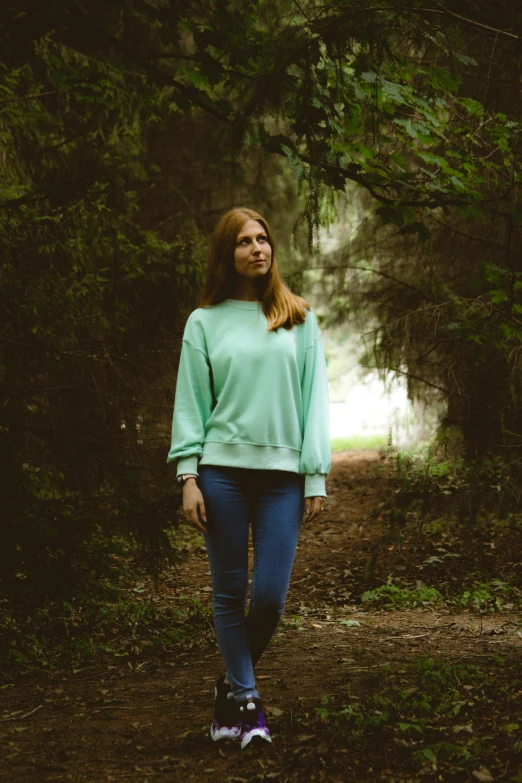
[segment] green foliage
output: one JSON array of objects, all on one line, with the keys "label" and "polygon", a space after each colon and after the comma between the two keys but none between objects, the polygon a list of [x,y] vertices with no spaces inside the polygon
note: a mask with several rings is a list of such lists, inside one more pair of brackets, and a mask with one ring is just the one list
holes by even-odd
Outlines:
[{"label": "green foliage", "polygon": [[[453,598],[444,599],[440,591],[433,587],[419,584],[412,588],[395,584],[389,576],[387,584],[364,592],[361,597],[361,602],[371,608],[393,611],[440,606],[442,603],[451,604],[477,614],[483,614],[501,611],[510,611],[522,608],[521,591],[516,587],[507,584],[498,579],[487,582],[475,582],[472,586]],[[426,562],[431,565],[437,562],[443,562],[443,556],[429,558]]]},{"label": "green foliage", "polygon": [[[463,427],[468,457],[482,459],[490,447],[513,456],[513,467],[497,498],[517,497],[517,450],[521,445],[520,362],[522,272],[519,268],[520,179],[519,142],[521,118],[506,86],[498,102],[489,81],[509,82],[496,55],[497,37],[475,37],[475,28],[488,18],[489,4],[478,1],[463,19],[415,4],[397,7],[381,0],[351,0],[328,7],[306,2],[298,14],[294,3],[210,3],[76,2],[23,0],[0,11],[3,48],[0,85],[3,178],[0,187],[1,284],[0,469],[5,479],[3,548],[0,552],[2,587],[35,598],[44,594],[64,597],[104,576],[99,542],[116,531],[138,542],[149,563],[169,554],[168,532],[176,522],[171,482],[164,460],[181,323],[192,306],[202,277],[206,225],[201,213],[210,174],[194,176],[198,147],[180,150],[204,116],[221,131],[212,138],[215,181],[244,176],[238,161],[252,153],[260,163],[256,186],[240,193],[268,191],[265,161],[277,156],[288,161],[302,190],[310,243],[338,207],[331,194],[345,194],[347,182],[370,194],[349,247],[363,263],[352,282],[336,260],[335,297],[328,300],[333,320],[358,306],[377,330],[373,360],[381,368],[408,372],[412,397],[426,380],[433,399],[448,399],[448,421]],[[405,522],[420,480],[426,489],[416,510],[423,515],[429,498],[460,493],[468,505],[467,518],[477,521],[479,492],[500,468],[445,479],[445,488],[431,494],[432,482],[406,465],[396,487],[392,524]],[[151,207],[150,194],[162,185],[163,157],[158,140],[171,137],[180,193],[175,219],[170,221],[160,197]],[[454,255],[477,235],[486,247],[456,263]],[[520,57],[501,36],[508,60]],[[440,239],[453,229],[462,245]],[[223,207],[209,197],[208,215]],[[373,243],[354,242],[366,232]],[[517,28],[507,9],[506,26]]]},{"label": "green foliage", "polygon": [[[0,571],[3,589],[35,602],[94,590],[110,569],[110,534],[117,528],[140,544],[142,553],[151,563],[171,554],[166,531],[176,523],[165,463],[164,444],[155,438],[159,421],[155,411],[172,403],[175,328],[190,306],[201,277],[203,241],[199,232],[187,226],[170,242],[146,226],[139,212],[139,193],[153,173],[147,154],[147,136],[167,110],[171,88],[148,85],[145,78],[99,56],[104,38],[116,33],[119,23],[111,10],[98,3],[63,16],[63,3],[52,3],[43,14],[32,2],[3,12],[6,47],[0,69],[4,177],[0,186],[0,225],[2,268],[0,295],[2,363],[0,367],[0,466],[5,483]],[[92,25],[95,13],[101,25],[97,39]],[[128,24],[119,42],[123,45],[131,32]],[[126,421],[136,434],[126,434]]]},{"label": "green foliage", "polygon": [[507,610],[520,609],[522,606],[522,592],[517,588],[509,585],[497,579],[490,582],[475,582],[472,587],[464,591],[458,600],[456,601],[457,605],[478,613],[486,613]]},{"label": "green foliage", "polygon": [[390,579],[387,584],[372,590],[364,592],[361,598],[361,602],[371,604],[386,610],[408,609],[433,606],[442,603],[443,599],[439,591],[434,588],[420,584],[417,585],[413,588],[403,587],[393,584]]},{"label": "green foliage", "polygon": [[428,529],[432,521],[444,516],[448,524],[455,522],[469,529],[474,526],[518,524],[519,494],[518,488],[520,468],[517,456],[509,460],[502,456],[493,456],[489,459],[466,461],[458,456],[460,441],[452,441],[448,444],[445,440],[437,442],[422,453],[388,452],[395,468],[389,478],[390,498],[386,512],[391,519],[418,525],[419,529]]},{"label": "green foliage", "polygon": [[[169,533],[176,527],[178,500],[171,469],[165,463],[182,323],[196,302],[203,275],[209,221],[256,177],[258,197],[272,188],[280,190],[288,218],[295,210],[295,191],[281,167],[268,185],[268,163],[258,175],[253,161],[238,163],[230,151],[235,139],[207,141],[209,126],[230,113],[237,96],[228,96],[227,68],[206,51],[225,26],[234,37],[259,24],[253,4],[211,10],[208,29],[199,4],[170,2],[168,12],[161,4],[52,1],[45,6],[32,0],[0,10],[3,50],[0,66],[1,137],[3,175],[0,187],[1,282],[0,287],[0,466],[5,483],[0,574],[2,590],[28,603],[67,599],[102,589],[110,564],[112,535],[127,539],[136,557],[156,572],[162,560],[175,558]],[[283,261],[291,242],[281,242]],[[247,39],[254,44],[259,35],[253,30]]]},{"label": "green foliage", "polygon": [[[172,3],[168,15],[162,7],[134,2],[116,4],[119,14],[100,3],[78,3],[64,19],[61,2],[55,0],[44,16],[34,2],[24,0],[23,10],[37,18],[32,23],[40,46],[51,48],[55,63],[60,61],[60,45],[67,47],[67,61],[61,64],[59,87],[97,119],[105,106],[123,108],[117,97],[123,86],[155,106],[149,119],[159,123],[162,111],[201,110],[227,128],[237,147],[258,148],[289,158],[310,198],[306,212],[311,229],[319,224],[324,188],[343,191],[348,180],[364,186],[382,204],[382,220],[400,227],[416,224],[415,232],[427,239],[426,229],[415,214],[415,206],[434,208],[452,203],[468,210],[479,209],[484,185],[501,188],[512,178],[520,123],[505,112],[487,110],[479,99],[462,89],[466,75],[481,66],[467,42],[467,24],[410,5],[396,10],[383,1],[349,0],[340,5],[318,7],[307,2],[305,14],[297,14],[294,4],[282,0],[259,7],[259,3]],[[77,66],[82,56],[92,70],[86,72]],[[477,2],[475,13],[479,18],[487,6]],[[80,44],[78,31],[88,35]],[[5,23],[14,23],[7,12]]]},{"label": "green foliage", "polygon": [[377,674],[368,674],[361,694],[349,693],[346,699],[323,698],[321,706],[316,707],[317,720],[304,720],[308,731],[313,727],[319,735],[324,723],[332,752],[342,748],[354,755],[371,751],[372,766],[382,763],[383,769],[392,767],[397,778],[417,779],[417,775],[431,779],[447,779],[468,774],[487,764],[491,769],[499,764],[499,751],[514,761],[513,752],[519,761],[520,748],[510,738],[517,735],[519,723],[505,723],[506,701],[515,690],[510,670],[503,662],[490,659],[481,668],[425,655],[399,667],[382,667]]},{"label": "green foliage", "polygon": [[[246,5],[241,34],[229,11],[220,10],[218,19],[210,14],[205,32],[195,40],[206,46],[205,53],[224,68],[224,83],[242,104],[234,120],[246,144],[260,143],[270,150],[288,156],[309,192],[308,217],[311,227],[318,226],[321,185],[342,191],[349,180],[365,186],[382,205],[378,212],[383,221],[402,228],[412,224],[424,240],[430,235],[416,215],[415,206],[434,208],[450,203],[470,209],[482,201],[482,188],[497,176],[507,184],[515,161],[519,122],[501,112],[486,112],[481,102],[462,91],[464,72],[478,65],[466,52],[466,27],[456,23],[448,29],[448,20],[430,14],[429,21],[418,7],[391,8],[387,3],[352,0],[336,6],[316,8],[310,3],[305,16],[294,16],[267,30],[253,24]],[[272,117],[284,117],[287,127],[284,133],[273,131]],[[252,39],[263,56],[252,61]],[[448,57],[449,46],[455,55]]]},{"label": "green foliage", "polygon": [[[522,118],[516,92],[521,60],[514,40],[501,30],[478,40],[474,32],[487,24],[488,10],[486,2],[469,3],[457,16],[432,9],[424,8],[381,3],[348,2],[330,9],[310,10],[295,23],[301,26],[302,63],[287,68],[305,124],[291,120],[293,165],[309,170],[302,177],[310,189],[310,216],[318,202],[312,192],[315,181],[341,192],[349,180],[366,188],[371,198],[352,186],[338,202],[338,234],[350,223],[344,244],[318,263],[323,273],[324,300],[331,324],[351,323],[369,336],[365,363],[368,367],[407,375],[410,398],[438,408],[445,425],[461,431],[462,456],[471,461],[494,454],[503,460],[521,463],[522,421],[520,356],[522,299],[520,195],[521,170],[519,143]],[[516,4],[503,6],[503,30],[516,29],[519,22]],[[278,137],[281,151],[290,145]],[[300,110],[289,100],[293,115]],[[288,59],[296,55],[287,47]],[[509,63],[509,77],[502,63]]]},{"label": "green foliage", "polygon": [[95,594],[92,600],[55,603],[43,607],[29,616],[15,613],[0,615],[0,661],[4,674],[13,669],[25,671],[46,667],[83,666],[94,661],[111,660],[115,663],[127,660],[139,665],[140,657],[147,654],[159,654],[173,650],[180,646],[184,649],[206,645],[212,635],[211,610],[196,599],[179,595],[174,606],[147,601],[130,600],[114,587],[113,594],[101,601]]},{"label": "green foliage", "polygon": [[349,450],[380,449],[386,447],[387,439],[385,435],[359,435],[355,434],[347,437],[340,437],[331,439],[331,447],[333,452]]}]

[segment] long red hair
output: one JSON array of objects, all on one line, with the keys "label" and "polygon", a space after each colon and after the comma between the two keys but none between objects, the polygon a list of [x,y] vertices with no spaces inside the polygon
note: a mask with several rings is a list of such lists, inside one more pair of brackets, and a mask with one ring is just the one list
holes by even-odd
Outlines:
[{"label": "long red hair", "polygon": [[268,323],[269,331],[275,331],[281,326],[287,329],[304,322],[310,306],[306,300],[292,292],[283,281],[279,270],[274,239],[267,221],[255,211],[242,207],[232,209],[222,216],[214,231],[211,242],[206,281],[200,307],[216,304],[232,297],[236,278],[234,266],[234,254],[240,230],[246,221],[253,220],[262,225],[272,250],[272,263],[268,272],[259,282],[260,300]]}]

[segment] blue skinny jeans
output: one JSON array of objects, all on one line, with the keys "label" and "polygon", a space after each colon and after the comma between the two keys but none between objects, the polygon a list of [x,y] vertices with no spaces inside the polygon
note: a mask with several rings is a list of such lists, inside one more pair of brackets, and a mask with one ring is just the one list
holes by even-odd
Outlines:
[{"label": "blue skinny jeans", "polygon": [[[238,702],[246,701],[246,696],[260,697],[255,685],[254,668],[276,630],[285,604],[304,508],[304,476],[286,471],[249,469],[200,465],[198,483],[204,497],[207,520],[205,539],[212,578],[214,625],[218,644],[233,694]],[[254,564],[248,614],[245,614],[248,585],[248,538],[251,521],[254,549]]]}]

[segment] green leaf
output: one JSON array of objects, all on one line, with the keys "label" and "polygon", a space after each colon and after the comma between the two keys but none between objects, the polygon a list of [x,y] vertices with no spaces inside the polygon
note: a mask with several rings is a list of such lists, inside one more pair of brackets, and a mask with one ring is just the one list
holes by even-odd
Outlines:
[{"label": "green leaf", "polygon": [[493,303],[498,304],[508,301],[508,296],[505,290],[501,289],[496,289],[491,292],[490,296]]},{"label": "green leaf", "polygon": [[400,226],[403,224],[403,219],[400,211],[390,206],[383,205],[379,207],[376,211],[376,213],[381,219],[384,224],[394,224]]},{"label": "green leaf", "polygon": [[268,151],[276,153],[281,153],[289,150],[293,152],[294,148],[293,142],[289,138],[282,134],[276,135],[268,135],[264,141],[264,146]]},{"label": "green leaf", "polygon": [[408,225],[401,229],[401,234],[416,234],[421,242],[425,242],[431,238],[431,233],[424,223],[420,222],[415,222]]}]

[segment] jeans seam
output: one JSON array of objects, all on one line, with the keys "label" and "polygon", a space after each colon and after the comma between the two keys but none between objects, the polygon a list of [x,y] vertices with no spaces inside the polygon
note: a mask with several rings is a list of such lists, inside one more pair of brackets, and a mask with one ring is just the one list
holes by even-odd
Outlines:
[{"label": "jeans seam", "polygon": [[252,576],[252,580],[250,594],[250,602],[249,613],[251,613],[253,607],[255,607],[255,598],[257,583],[257,576],[258,566],[257,549],[254,532],[254,526],[252,521],[252,536],[254,556],[254,560]]}]

